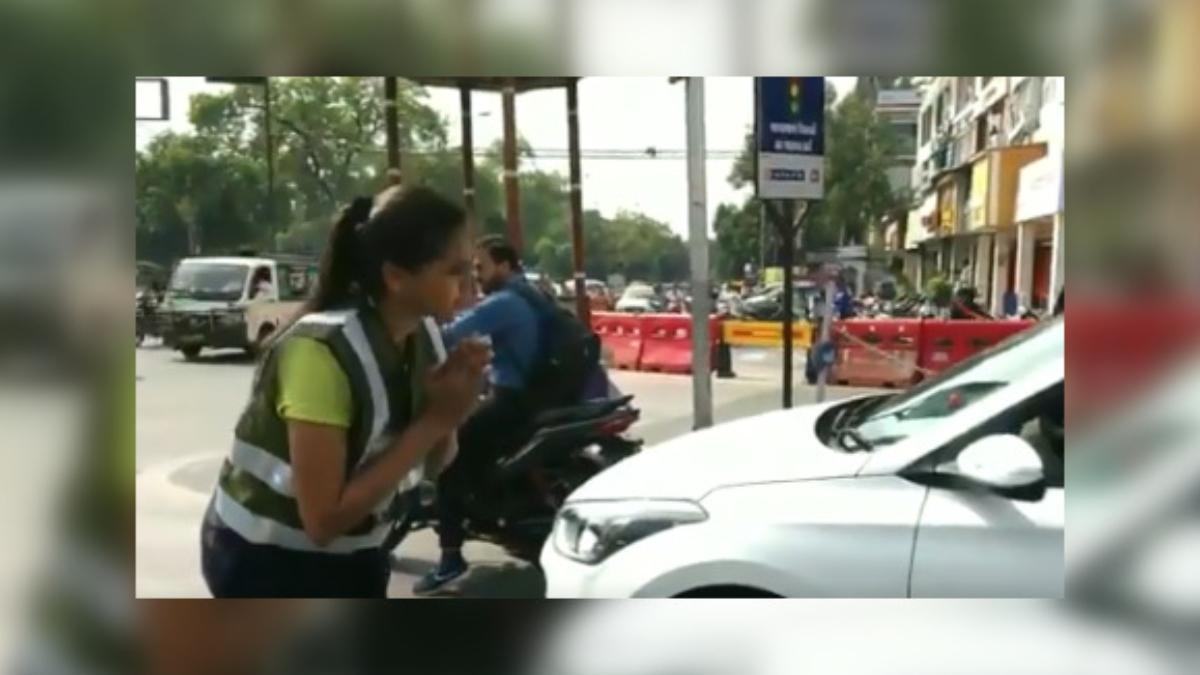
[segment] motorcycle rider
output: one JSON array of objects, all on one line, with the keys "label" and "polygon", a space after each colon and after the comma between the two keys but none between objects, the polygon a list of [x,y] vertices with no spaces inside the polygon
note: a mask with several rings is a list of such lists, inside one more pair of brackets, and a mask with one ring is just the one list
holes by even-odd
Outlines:
[{"label": "motorcycle rider", "polygon": [[416,583],[412,589],[418,594],[432,593],[465,574],[469,567],[461,551],[465,538],[463,501],[471,486],[479,484],[487,467],[500,455],[526,441],[532,434],[531,422],[538,411],[527,390],[527,377],[543,342],[538,312],[516,287],[527,283],[517,251],[500,236],[482,238],[477,247],[474,264],[476,279],[486,297],[477,305],[460,314],[443,332],[449,347],[471,336],[485,336],[491,340],[493,357],[488,379],[492,392],[458,431],[458,454],[456,460],[439,478],[437,486],[438,531],[441,554],[439,564]]}]

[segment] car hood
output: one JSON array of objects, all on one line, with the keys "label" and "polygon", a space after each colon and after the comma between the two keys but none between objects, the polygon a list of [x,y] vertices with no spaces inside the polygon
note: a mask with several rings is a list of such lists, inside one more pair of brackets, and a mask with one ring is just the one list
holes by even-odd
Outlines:
[{"label": "car hood", "polygon": [[644,450],[597,475],[571,495],[570,501],[626,499],[675,499],[698,500],[713,490],[728,486],[850,476],[855,475],[867,460],[866,455],[844,453],[827,448],[815,436],[815,422],[819,415],[836,403],[828,403],[768,413],[727,423],[681,436]]}]

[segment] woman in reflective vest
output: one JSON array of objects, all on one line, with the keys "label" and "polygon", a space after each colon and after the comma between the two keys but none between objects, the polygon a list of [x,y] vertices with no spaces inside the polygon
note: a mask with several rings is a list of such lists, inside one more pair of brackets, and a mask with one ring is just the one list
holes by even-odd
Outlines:
[{"label": "woman in reflective vest", "polygon": [[342,212],[331,233],[314,292],[297,318],[266,350],[255,374],[250,399],[239,420],[202,528],[202,566],[207,585],[215,597],[384,597],[390,572],[382,543],[391,524],[386,515],[393,500],[448,463],[453,432],[473,407],[490,354],[485,343],[468,339],[446,356],[435,322],[450,318],[470,258],[463,210],[429,190],[392,187],[374,199],[360,198]]}]

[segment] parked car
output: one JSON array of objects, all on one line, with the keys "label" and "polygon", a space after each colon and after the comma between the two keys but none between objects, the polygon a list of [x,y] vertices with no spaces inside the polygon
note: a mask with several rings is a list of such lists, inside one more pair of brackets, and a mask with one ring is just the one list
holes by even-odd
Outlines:
[{"label": "parked car", "polygon": [[628,286],[615,306],[616,312],[635,313],[650,313],[661,312],[665,310],[665,303],[652,286],[636,283]]},{"label": "parked car", "polygon": [[1061,440],[1046,438],[1041,419],[1063,415],[1064,322],[1055,319],[1020,334],[903,393],[868,395],[752,417],[679,437],[646,451],[593,478],[567,499],[541,557],[550,597],[1058,597],[1063,594],[1063,452]]},{"label": "parked car", "polygon": [[202,348],[234,348],[254,352],[297,311],[317,277],[317,260],[290,256],[267,257],[204,257],[184,259],[176,266],[161,307],[164,345],[180,351],[190,360],[198,356]]},{"label": "parked car", "polygon": [[[783,319],[783,297],[782,284],[772,284],[759,292],[745,298],[736,306],[736,310],[741,318],[763,321],[778,321]],[[808,318],[821,292],[820,288],[812,281],[801,281],[793,284],[793,313],[797,320]]]}]

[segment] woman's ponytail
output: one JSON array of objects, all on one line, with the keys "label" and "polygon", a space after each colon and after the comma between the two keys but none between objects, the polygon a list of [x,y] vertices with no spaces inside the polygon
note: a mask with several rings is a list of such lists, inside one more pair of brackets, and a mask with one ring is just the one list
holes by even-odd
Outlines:
[{"label": "woman's ponytail", "polygon": [[362,247],[359,232],[360,226],[369,219],[374,201],[369,197],[358,197],[351,204],[344,208],[331,230],[330,235],[319,264],[319,274],[315,289],[305,305],[303,313],[318,312],[349,303],[358,294],[361,284],[357,274],[361,271]]}]

